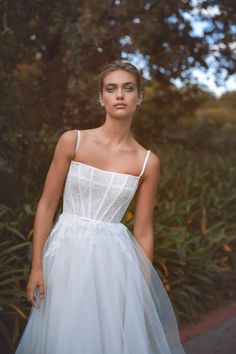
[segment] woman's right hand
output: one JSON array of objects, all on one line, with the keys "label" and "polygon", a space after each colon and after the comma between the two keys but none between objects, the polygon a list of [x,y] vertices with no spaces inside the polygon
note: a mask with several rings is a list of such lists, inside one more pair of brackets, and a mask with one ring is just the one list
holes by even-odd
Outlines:
[{"label": "woman's right hand", "polygon": [[41,300],[42,299],[43,299],[45,295],[43,273],[42,269],[32,269],[30,274],[27,286],[27,297],[29,302],[35,307],[37,307],[36,299],[35,294],[35,290],[38,288]]}]

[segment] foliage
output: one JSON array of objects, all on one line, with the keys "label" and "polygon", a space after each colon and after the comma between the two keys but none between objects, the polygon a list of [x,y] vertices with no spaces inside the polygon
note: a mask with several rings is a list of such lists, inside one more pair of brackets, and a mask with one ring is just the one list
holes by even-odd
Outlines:
[{"label": "foliage", "polygon": [[[27,0],[15,2],[7,0],[2,3],[2,26],[0,46],[1,54],[0,62],[1,98],[0,124],[4,127],[6,119],[11,119],[12,132],[39,131],[44,123],[57,130],[62,126],[85,126],[96,125],[103,119],[103,111],[99,107],[97,101],[97,77],[98,71],[104,63],[119,58],[135,61],[135,56],[142,59],[147,82],[153,82],[154,96],[157,105],[166,108],[154,117],[155,106],[152,107],[152,115],[156,125],[162,128],[164,119],[168,125],[168,119],[179,119],[187,104],[188,110],[192,101],[192,111],[196,108],[195,89],[188,86],[192,68],[199,67],[205,68],[212,67],[209,56],[215,58],[214,67],[217,71],[216,79],[225,81],[225,73],[235,73],[235,59],[231,44],[234,40],[233,23],[234,19],[233,12],[235,5],[228,1],[214,1],[211,8],[206,0],[197,2],[178,0],[148,2],[144,0],[132,1],[73,1],[65,2],[61,0],[47,2]],[[184,95],[173,91],[173,79],[182,79],[187,85]],[[194,20],[204,22],[204,35],[193,34]],[[220,14],[211,10],[215,4],[221,9]],[[170,115],[168,111],[170,101],[173,108]]]},{"label": "foliage", "polygon": [[[229,155],[223,154],[216,154],[184,149],[179,145],[163,147],[160,152],[162,174],[158,191],[154,217],[155,247],[154,265],[159,273],[173,302],[177,317],[181,320],[186,319],[194,319],[200,310],[205,310],[211,307],[219,297],[219,288],[225,289],[224,296],[236,296],[234,285],[236,266],[235,250],[236,246],[235,221],[235,201],[236,197],[235,168],[231,161],[235,161],[234,151]],[[2,272],[0,282],[1,334],[13,348],[25,324],[29,310],[29,306],[26,302],[26,282],[28,278],[29,262],[31,255],[31,246],[32,226],[36,203],[32,203],[13,210],[1,204],[1,245],[0,260]],[[132,206],[124,218],[128,227],[132,227],[133,219]]]},{"label": "foliage", "polygon": [[27,314],[29,309],[29,305],[26,300],[26,282],[28,277],[31,254],[31,242],[28,240],[32,233],[31,229],[26,230],[32,222],[33,213],[29,205],[25,205],[24,207],[17,211],[9,208],[4,205],[0,205],[0,222],[1,236],[0,241],[1,245],[0,252],[0,264],[1,268],[0,285],[0,334],[2,351],[6,346],[12,351],[22,329],[22,324],[27,318]]},{"label": "foliage", "polygon": [[235,168],[231,165],[235,158],[234,151],[228,156],[224,154],[207,154],[201,151],[195,152],[184,150],[180,147],[173,151],[169,149],[162,151],[163,160],[162,165],[163,173],[155,216],[156,224],[156,246],[157,266],[165,265],[169,271],[165,275],[165,267],[163,271],[164,277],[171,290],[170,294],[178,310],[178,314],[183,318],[192,319],[196,317],[199,311],[208,309],[219,300],[219,285],[232,284],[225,288],[224,298],[236,293],[233,285],[236,274],[236,260],[235,256],[236,238],[236,210],[234,206],[236,198]]},{"label": "foliage", "polygon": [[[178,131],[179,137],[187,136],[190,141],[197,147],[206,151],[210,150],[213,151],[230,151],[236,148],[235,134],[236,128],[236,113],[235,100],[236,96],[235,92],[229,92],[217,99],[209,95],[205,100],[203,104],[198,108],[193,116],[187,115],[179,120],[178,125]],[[170,129],[169,134],[174,130],[172,134],[176,134],[176,130]]]},{"label": "foliage", "polygon": [[[236,198],[235,167],[231,165],[235,158],[233,151],[230,156],[209,154],[187,150],[176,147],[165,147],[161,152],[161,169],[162,173],[154,216],[154,232],[155,236],[154,265],[159,273],[169,293],[175,308],[176,314],[179,319],[191,320],[195,319],[200,311],[205,311],[215,305],[222,295],[224,299],[236,296],[236,289],[234,285],[236,274],[236,259],[235,255],[236,241],[236,213],[235,204]],[[128,224],[132,226],[133,220],[129,211]]]},{"label": "foliage", "polygon": [[[140,142],[152,146],[152,150],[160,152],[162,175],[155,210],[154,226],[155,232],[155,265],[171,297],[179,319],[193,319],[199,310],[207,309],[214,301],[219,285],[231,296],[236,295],[234,286],[236,266],[235,251],[235,169],[234,165],[235,129],[235,93],[228,93],[217,99],[202,87],[190,84],[191,68],[212,66],[209,55],[213,58],[217,81],[225,80],[225,73],[231,74],[235,72],[235,58],[232,45],[234,40],[235,4],[232,0],[217,0],[211,2],[211,9],[208,1],[137,1],[61,1],[21,0],[17,2],[4,1],[2,5],[0,74],[1,84],[0,126],[2,131],[0,146],[0,171],[2,199],[6,203],[0,205],[0,264],[2,272],[0,279],[0,335],[11,353],[26,321],[29,308],[26,298],[26,282],[28,278],[33,218],[58,135],[63,131],[74,127],[87,128],[98,125],[105,116],[97,101],[97,74],[102,64],[120,58],[134,62],[145,63],[142,71],[145,75],[144,102],[132,128]],[[193,17],[205,23],[204,36],[193,34]],[[184,86],[178,90],[172,81],[179,78],[184,81]],[[132,207],[126,223],[132,226]],[[163,147],[172,140],[174,147]],[[221,10],[212,15],[215,5]]]}]

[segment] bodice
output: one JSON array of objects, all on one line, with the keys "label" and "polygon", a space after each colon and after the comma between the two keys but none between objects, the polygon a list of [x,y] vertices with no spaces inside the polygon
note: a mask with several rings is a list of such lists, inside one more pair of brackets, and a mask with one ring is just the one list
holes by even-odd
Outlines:
[{"label": "bodice", "polygon": [[106,222],[120,222],[132,199],[138,186],[140,176],[136,176],[128,174],[115,172],[106,171],[83,163],[72,160],[68,172],[65,183],[63,197],[63,212],[74,214],[79,216]]}]

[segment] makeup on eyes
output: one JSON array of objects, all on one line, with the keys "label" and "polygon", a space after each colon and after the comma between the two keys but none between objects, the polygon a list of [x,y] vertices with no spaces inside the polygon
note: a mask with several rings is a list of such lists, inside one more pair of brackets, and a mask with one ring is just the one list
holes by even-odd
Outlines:
[{"label": "makeup on eyes", "polygon": [[[111,83],[104,85],[104,86],[108,92],[111,90],[115,89],[117,86],[117,85],[113,83]],[[123,86],[125,86],[125,89],[133,90],[134,88],[134,84],[131,82],[126,82],[128,83],[124,83]]]}]

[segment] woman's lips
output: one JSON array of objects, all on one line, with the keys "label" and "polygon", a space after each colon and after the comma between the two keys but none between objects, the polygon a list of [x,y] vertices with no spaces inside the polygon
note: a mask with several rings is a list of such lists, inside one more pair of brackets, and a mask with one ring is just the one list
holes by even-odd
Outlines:
[{"label": "woman's lips", "polygon": [[125,108],[127,106],[124,104],[116,104],[115,107],[118,108]]}]

